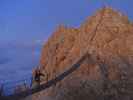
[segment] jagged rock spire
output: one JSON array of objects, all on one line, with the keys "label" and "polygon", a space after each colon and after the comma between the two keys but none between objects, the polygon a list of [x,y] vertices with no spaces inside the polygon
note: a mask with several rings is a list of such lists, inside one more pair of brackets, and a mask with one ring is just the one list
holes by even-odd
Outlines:
[{"label": "jagged rock spire", "polygon": [[[43,48],[41,56],[41,61],[40,61],[45,67],[41,68],[46,70],[49,74],[49,79],[51,79],[57,76],[62,72],[65,70],[81,55],[88,50],[89,54],[91,52],[89,60],[85,61],[87,63],[83,63],[78,71],[75,72],[63,81],[61,82],[60,86],[55,88],[51,91],[49,90],[50,94],[54,93],[52,91],[62,87],[67,87],[68,85],[72,85],[70,81],[69,81],[72,77],[73,81],[74,86],[75,84],[79,85],[80,84],[80,80],[88,79],[92,79],[97,80],[101,79],[102,73],[100,73],[101,69],[101,65],[100,67],[98,60],[92,60],[92,58],[97,58],[97,57],[101,60],[99,61],[104,61],[104,63],[107,67],[108,79],[111,80],[120,79],[123,75],[124,71],[128,72],[126,76],[128,76],[128,78],[132,78],[132,76],[133,70],[131,66],[133,66],[133,34],[133,26],[126,16],[118,11],[115,10],[109,7],[104,7],[96,12],[93,16],[89,17],[79,28],[65,28],[64,26],[56,30],[50,38]],[[79,81],[75,82],[77,76]],[[59,42],[61,41],[63,37],[63,41]]]}]

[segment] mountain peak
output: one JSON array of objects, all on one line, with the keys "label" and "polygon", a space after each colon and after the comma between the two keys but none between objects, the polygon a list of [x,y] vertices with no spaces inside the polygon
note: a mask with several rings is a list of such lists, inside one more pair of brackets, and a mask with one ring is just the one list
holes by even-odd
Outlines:
[{"label": "mountain peak", "polygon": [[[64,80],[61,83],[59,87],[57,86],[54,88],[50,88],[52,89],[47,91],[48,95],[56,95],[56,91],[57,91],[63,87],[68,88],[67,86],[75,87],[76,86],[74,85],[79,86],[82,84],[80,84],[82,80],[101,80],[101,79],[106,77],[103,70],[105,66],[106,67],[107,79],[110,80],[118,80],[124,77],[122,76],[124,75],[130,79],[133,77],[132,75],[133,71],[133,62],[133,56],[132,58],[133,52],[133,25],[131,24],[126,16],[118,11],[113,9],[109,7],[104,7],[96,12],[95,14],[88,18],[87,19],[79,28],[70,28],[62,26],[55,32],[53,34],[43,48],[41,56],[41,60],[40,62],[43,66],[41,67],[42,71],[46,71],[49,75],[48,79],[50,80],[54,78],[59,75],[67,69],[69,69],[68,67],[72,65],[78,59],[87,52],[89,55],[88,59],[87,59],[80,65],[81,67]],[[99,64],[99,62],[103,62],[105,64]],[[126,71],[126,76],[124,73],[124,71]],[[55,93],[52,92],[55,91]]]},{"label": "mountain peak", "polygon": [[128,17],[119,11],[110,7],[106,6],[107,7],[104,7],[98,10],[97,11],[95,14],[87,18],[87,20],[85,20],[85,22],[80,26],[83,27],[81,26],[86,27],[89,25],[93,26],[94,25],[95,27],[95,24],[101,22],[106,24],[110,24],[108,23],[113,24],[129,24],[129,20]]},{"label": "mountain peak", "polygon": [[100,14],[100,12],[102,16],[102,13],[104,17],[107,18],[120,18],[121,20],[120,21],[124,20],[122,21],[128,21],[128,17],[118,10],[114,9],[110,7],[106,6],[107,7],[103,7],[102,10],[101,8],[99,12],[96,12]]}]

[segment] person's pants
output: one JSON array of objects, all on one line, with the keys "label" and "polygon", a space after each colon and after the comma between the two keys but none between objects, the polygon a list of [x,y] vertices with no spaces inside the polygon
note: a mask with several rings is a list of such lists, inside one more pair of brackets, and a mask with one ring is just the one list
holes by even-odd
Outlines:
[{"label": "person's pants", "polygon": [[32,87],[33,88],[31,89],[36,88],[40,86],[40,83],[38,82],[33,82]]}]

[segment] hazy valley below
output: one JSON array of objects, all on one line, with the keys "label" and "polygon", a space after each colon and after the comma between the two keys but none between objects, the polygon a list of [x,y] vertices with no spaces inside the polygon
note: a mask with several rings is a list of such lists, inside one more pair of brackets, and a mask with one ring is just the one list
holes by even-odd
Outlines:
[{"label": "hazy valley below", "polygon": [[41,45],[39,44],[38,44],[33,47],[32,46],[32,45],[10,44],[5,44],[7,45],[2,45],[0,48],[0,56],[1,54],[0,59],[0,81],[3,82],[13,81],[22,80],[25,78],[30,77],[32,72],[32,69],[37,66],[39,62],[39,58],[41,49]]}]

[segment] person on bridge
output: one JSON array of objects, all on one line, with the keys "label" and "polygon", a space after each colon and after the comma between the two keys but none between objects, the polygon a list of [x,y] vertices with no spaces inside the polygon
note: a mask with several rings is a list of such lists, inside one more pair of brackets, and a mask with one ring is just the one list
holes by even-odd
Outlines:
[{"label": "person on bridge", "polygon": [[46,76],[42,73],[41,72],[39,68],[35,69],[33,76],[33,87],[37,87],[40,86],[41,80],[41,76],[45,77],[43,76]]},{"label": "person on bridge", "polygon": [[36,83],[37,81],[40,85],[41,80],[41,76],[45,76],[43,73],[42,74],[38,68],[35,73],[35,78],[34,76]]}]

